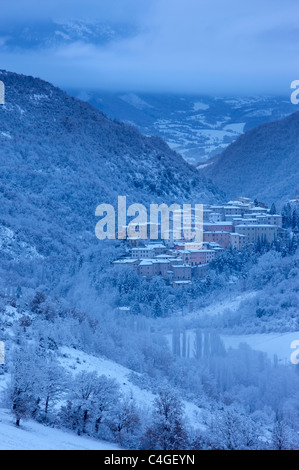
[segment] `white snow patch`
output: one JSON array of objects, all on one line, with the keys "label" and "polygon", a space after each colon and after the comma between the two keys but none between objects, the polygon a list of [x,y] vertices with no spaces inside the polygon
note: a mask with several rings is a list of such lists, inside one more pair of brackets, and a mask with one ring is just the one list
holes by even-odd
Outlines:
[{"label": "white snow patch", "polygon": [[198,171],[199,170],[205,168],[213,164],[213,162],[208,163],[204,164],[197,166]]},{"label": "white snow patch", "polygon": [[133,93],[128,93],[130,94],[127,94],[120,96],[121,99],[129,104],[134,107],[140,110],[151,108],[153,108],[154,107],[150,105],[140,98],[140,97]]},{"label": "white snow patch", "polygon": [[21,427],[17,428],[13,423],[13,418],[10,412],[4,409],[0,409],[0,450],[121,450],[117,446],[108,442],[94,440],[90,438],[80,437],[71,432],[46,427],[33,421],[29,421],[23,422]]},{"label": "white snow patch", "polygon": [[204,111],[210,108],[210,106],[204,103],[200,102],[195,102],[193,107],[194,111],[204,110]]},{"label": "white snow patch", "polygon": [[183,318],[199,318],[206,315],[211,316],[215,315],[222,314],[228,309],[235,313],[239,309],[240,305],[243,301],[249,300],[256,296],[256,291],[249,291],[251,292],[246,292],[236,297],[231,297],[229,296],[225,299],[214,303],[202,309],[191,313]]},{"label": "white snow patch", "polygon": [[49,99],[48,95],[44,94],[35,94],[31,96],[30,97],[31,100],[39,101],[43,100],[47,100]]},{"label": "white snow patch", "polygon": [[244,132],[244,128],[246,124],[247,123],[230,123],[232,124],[228,124],[222,129],[233,132],[237,134],[241,134]]},{"label": "white snow patch", "polygon": [[1,131],[0,135],[6,138],[11,139],[12,139],[12,135],[11,137],[10,133],[2,132]]}]

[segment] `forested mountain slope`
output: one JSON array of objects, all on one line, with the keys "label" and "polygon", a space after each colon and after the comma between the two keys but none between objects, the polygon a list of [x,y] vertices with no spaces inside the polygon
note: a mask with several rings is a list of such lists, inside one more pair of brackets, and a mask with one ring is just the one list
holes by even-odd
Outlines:
[{"label": "forested mountain slope", "polygon": [[288,199],[295,197],[299,190],[299,167],[298,163],[299,151],[299,111],[281,120],[261,125],[247,132],[231,145],[220,155],[211,160],[209,165],[202,169],[201,173],[209,177],[231,198],[241,194],[267,202],[279,201],[284,202]]},{"label": "forested mountain slope", "polygon": [[74,99],[62,91],[41,80],[2,71],[0,77],[6,88],[6,103],[0,107],[0,164],[1,170],[0,189],[1,213],[0,217],[1,265],[1,278],[4,285],[17,285],[25,280],[33,286],[57,282],[61,270],[69,269],[71,261],[82,255],[86,249],[100,246],[93,232],[96,224],[95,209],[99,203],[116,204],[118,194],[128,196],[128,203],[175,202],[199,203],[218,200],[219,191],[160,139],[143,137],[135,128],[108,119],[105,115],[88,104]]}]

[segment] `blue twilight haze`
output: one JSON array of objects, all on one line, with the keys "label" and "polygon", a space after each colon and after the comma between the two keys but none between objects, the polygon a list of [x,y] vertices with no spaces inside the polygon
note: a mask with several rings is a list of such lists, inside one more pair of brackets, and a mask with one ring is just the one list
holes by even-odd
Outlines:
[{"label": "blue twilight haze", "polygon": [[107,3],[102,0],[40,2],[33,0],[13,0],[2,7],[0,22],[0,62],[2,68],[39,76],[43,73],[43,77],[65,88],[78,87],[113,90],[160,91],[220,94],[276,93],[286,95],[292,80],[298,79],[299,31],[297,19],[298,7],[296,0],[254,0],[250,2],[211,0],[113,0]]}]

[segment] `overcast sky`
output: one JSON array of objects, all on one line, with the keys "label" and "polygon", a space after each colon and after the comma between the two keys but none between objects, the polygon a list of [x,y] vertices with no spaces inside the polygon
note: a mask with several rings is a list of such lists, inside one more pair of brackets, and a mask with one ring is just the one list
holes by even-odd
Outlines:
[{"label": "overcast sky", "polygon": [[[229,94],[276,93],[288,95],[291,81],[299,78],[299,51],[298,0],[183,0],[37,0],[10,0],[1,4],[0,31],[0,68],[41,77],[65,88],[95,89],[205,93],[214,95]],[[60,22],[83,21],[133,26],[134,34],[101,46],[91,42],[77,40],[54,47],[43,45],[35,49],[10,47],[6,45],[7,35],[1,32],[9,26],[16,28],[26,25],[31,28],[33,24],[43,24],[51,19]]]}]

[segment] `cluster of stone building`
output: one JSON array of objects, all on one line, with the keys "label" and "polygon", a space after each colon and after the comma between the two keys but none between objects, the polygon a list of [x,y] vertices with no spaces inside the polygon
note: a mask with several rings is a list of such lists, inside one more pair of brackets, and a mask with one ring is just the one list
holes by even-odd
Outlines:
[{"label": "cluster of stone building", "polygon": [[170,247],[165,244],[155,243],[148,243],[147,245],[131,248],[130,257],[125,257],[114,262],[114,266],[131,266],[137,274],[148,279],[158,276],[162,276],[166,280],[175,287],[189,287],[195,278],[202,278],[206,277],[208,270],[208,263],[215,259],[216,251],[207,249],[192,251],[184,250],[183,245]]},{"label": "cluster of stone building", "polygon": [[257,205],[247,198],[239,198],[222,205],[208,205],[203,208],[203,242],[198,249],[189,249],[191,243],[183,239],[178,241],[171,240],[160,242],[143,241],[136,238],[127,240],[128,255],[114,262],[114,266],[131,266],[137,274],[149,280],[154,277],[161,276],[174,287],[189,287],[194,279],[205,278],[208,272],[209,266],[222,251],[229,249],[242,250],[246,245],[261,242],[273,243],[282,233],[282,216],[270,213],[267,207],[262,204]]}]

